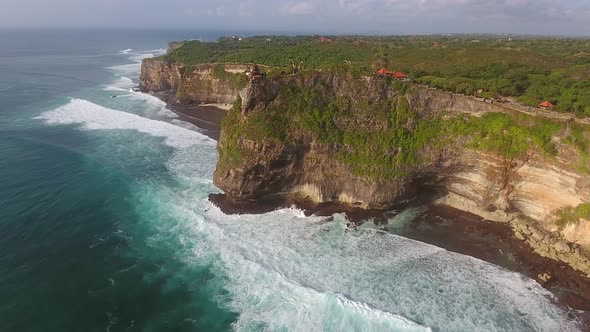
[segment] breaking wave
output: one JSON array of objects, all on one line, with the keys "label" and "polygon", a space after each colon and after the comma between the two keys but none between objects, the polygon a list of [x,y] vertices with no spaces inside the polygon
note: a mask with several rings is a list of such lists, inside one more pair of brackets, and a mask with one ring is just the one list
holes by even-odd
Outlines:
[{"label": "breaking wave", "polygon": [[148,119],[134,114],[129,113],[106,108],[98,105],[86,100],[78,99],[72,99],[69,103],[53,110],[39,115],[37,119],[45,120],[49,124],[53,125],[62,124],[80,124],[84,129],[97,130],[132,130],[158,137],[162,137],[167,145],[180,148],[192,146],[198,144],[205,144],[210,146],[214,146],[215,142],[204,135],[192,130],[187,130],[166,122]]}]

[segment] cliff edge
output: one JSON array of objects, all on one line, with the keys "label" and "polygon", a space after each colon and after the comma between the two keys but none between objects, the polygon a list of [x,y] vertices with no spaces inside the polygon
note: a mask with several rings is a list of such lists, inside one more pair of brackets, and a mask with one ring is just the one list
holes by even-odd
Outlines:
[{"label": "cliff edge", "polygon": [[247,78],[243,73],[250,66],[246,65],[221,65],[211,64],[188,66],[174,62],[169,62],[164,58],[149,58],[142,61],[140,81],[139,88],[145,92],[163,92],[172,95],[177,103],[213,103],[230,104],[235,101],[239,93],[247,84]]}]

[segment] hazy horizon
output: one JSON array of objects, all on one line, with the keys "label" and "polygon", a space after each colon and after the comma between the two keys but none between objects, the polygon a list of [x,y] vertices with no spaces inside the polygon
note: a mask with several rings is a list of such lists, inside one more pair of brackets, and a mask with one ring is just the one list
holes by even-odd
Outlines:
[{"label": "hazy horizon", "polygon": [[488,36],[492,37],[499,36],[553,38],[590,38],[590,34],[585,35],[565,34],[560,34],[556,33],[552,34],[505,32],[487,32],[483,31],[477,32],[447,32],[443,31],[437,32],[410,32],[404,33],[369,31],[336,31],[314,30],[305,31],[283,30],[263,30],[233,29],[223,29],[180,27],[171,27],[151,28],[147,29],[139,27],[107,27],[75,26],[69,27],[65,26],[59,27],[55,26],[45,27],[41,26],[33,27],[4,27],[0,26],[0,32],[20,31],[25,32],[45,31],[50,32],[63,32],[70,31],[74,32],[93,31],[115,32],[120,31],[139,31],[184,32],[219,33],[220,36],[227,35],[238,35],[246,37],[255,36],[305,36],[309,35],[342,36],[441,36],[449,35],[458,36]]},{"label": "hazy horizon", "polygon": [[420,34],[502,34],[562,36],[590,36],[590,2],[582,0],[371,0],[311,0],[303,1],[281,0],[227,0],[207,1],[171,0],[167,2],[148,0],[135,0],[117,1],[113,0],[95,1],[54,0],[50,3],[39,0],[5,0],[0,17],[0,29],[157,29],[180,30],[188,29],[212,31],[240,31],[311,34],[315,33],[336,34],[380,34],[397,35]]}]

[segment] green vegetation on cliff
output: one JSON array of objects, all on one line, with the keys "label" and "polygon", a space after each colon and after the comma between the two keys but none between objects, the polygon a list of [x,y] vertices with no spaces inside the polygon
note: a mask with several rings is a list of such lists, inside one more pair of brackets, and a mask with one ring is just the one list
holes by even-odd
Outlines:
[{"label": "green vegetation on cliff", "polygon": [[579,124],[569,123],[567,126],[567,134],[564,138],[563,142],[572,146],[575,147],[577,152],[579,156],[578,160],[579,159],[576,171],[583,173],[590,174],[590,130],[587,126],[583,126]]},{"label": "green vegetation on cliff", "polygon": [[[558,154],[553,138],[557,132],[563,129],[563,124],[523,114],[513,115],[502,113],[485,113],[480,116],[460,115],[445,117],[443,113],[425,115],[411,108],[406,97],[409,87],[407,83],[385,82],[387,88],[392,90],[395,96],[391,100],[374,101],[344,94],[335,94],[325,89],[305,87],[297,83],[283,84],[275,101],[269,104],[264,111],[252,113],[243,117],[239,101],[225,118],[222,127],[224,132],[223,147],[220,152],[220,164],[224,167],[238,166],[244,156],[253,153],[241,145],[241,140],[274,142],[278,144],[321,143],[334,148],[339,159],[350,167],[355,174],[372,179],[393,179],[405,176],[418,166],[431,163],[441,149],[466,146],[473,149],[487,151],[509,158],[522,157],[534,147],[550,158]],[[587,140],[573,131],[568,140],[585,146]]]},{"label": "green vegetation on cliff", "polygon": [[590,203],[584,203],[575,207],[565,208],[560,209],[554,212],[553,215],[556,219],[556,223],[563,229],[570,224],[575,224],[579,223],[583,219],[590,220]]},{"label": "green vegetation on cliff", "polygon": [[303,70],[327,69],[348,71],[360,75],[370,75],[381,67],[408,72],[417,82],[441,89],[469,95],[478,94],[485,97],[500,96],[513,96],[532,107],[546,99],[555,104],[558,110],[590,117],[590,41],[585,39],[533,38],[512,38],[497,36],[396,36],[387,37],[343,36],[332,38],[333,42],[322,43],[317,36],[284,37],[272,36],[270,43],[265,36],[240,39],[222,38],[215,42],[192,41],[164,56],[169,62],[179,62],[189,65],[209,63],[256,63],[271,66],[273,74],[292,70],[293,64]]},{"label": "green vegetation on cliff", "polygon": [[220,65],[213,66],[212,75],[228,86],[233,89],[242,89],[246,87],[248,83],[248,79],[246,75],[242,74],[236,74],[228,72],[225,70],[224,66]]},{"label": "green vegetation on cliff", "polygon": [[555,156],[557,152],[554,142],[552,142],[552,138],[555,133],[562,128],[562,125],[546,119],[532,117],[525,115],[511,115],[503,113],[487,113],[479,117],[469,117],[468,119],[456,120],[449,120],[446,124],[448,129],[452,135],[468,137],[469,139],[467,146],[476,149],[488,151],[496,153],[508,158],[520,157],[533,147],[539,148],[546,156]]}]

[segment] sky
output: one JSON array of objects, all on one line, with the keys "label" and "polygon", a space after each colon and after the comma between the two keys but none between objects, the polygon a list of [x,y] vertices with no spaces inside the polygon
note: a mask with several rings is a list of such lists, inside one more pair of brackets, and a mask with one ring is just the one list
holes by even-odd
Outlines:
[{"label": "sky", "polygon": [[0,0],[0,27],[55,27],[171,29],[241,30],[254,31],[346,34],[350,33],[369,34],[478,33],[503,33],[590,36],[590,0],[207,0]]}]

